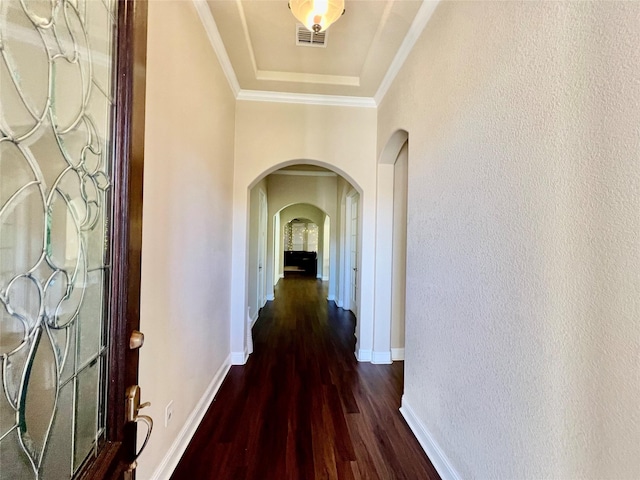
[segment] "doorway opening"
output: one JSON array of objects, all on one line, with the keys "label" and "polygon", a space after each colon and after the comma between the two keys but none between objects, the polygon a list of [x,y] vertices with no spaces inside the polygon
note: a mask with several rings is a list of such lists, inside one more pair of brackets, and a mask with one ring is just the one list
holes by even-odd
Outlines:
[{"label": "doorway opening", "polygon": [[[251,329],[266,302],[274,300],[277,292],[276,287],[279,281],[285,277],[310,277],[324,283],[328,300],[357,314],[359,298],[358,276],[359,254],[359,193],[350,181],[330,169],[313,165],[298,164],[276,170],[255,183],[249,192],[247,268],[247,328]],[[262,225],[266,225],[266,236],[262,235]],[[349,196],[349,211],[344,210]]]},{"label": "doorway opening", "polygon": [[[306,218],[295,218],[286,223],[283,231],[284,239],[283,262],[283,271],[285,276],[301,275],[314,277],[318,276],[319,226],[311,220]],[[319,276],[322,277],[322,271]]]},{"label": "doorway opening", "polygon": [[404,360],[405,333],[406,249],[408,162],[408,132],[399,129],[389,139],[380,156],[377,172],[376,250],[374,346],[372,358],[374,363],[390,363],[395,360]]},{"label": "doorway opening", "polygon": [[406,275],[407,247],[407,194],[408,172],[408,140],[402,147],[394,164],[393,216],[392,263],[391,318],[391,350],[392,360],[404,360],[405,332]]}]

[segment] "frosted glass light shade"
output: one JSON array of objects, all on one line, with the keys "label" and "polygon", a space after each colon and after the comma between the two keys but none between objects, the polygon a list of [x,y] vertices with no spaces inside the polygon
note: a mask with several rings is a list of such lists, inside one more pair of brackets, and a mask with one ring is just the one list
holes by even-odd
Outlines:
[{"label": "frosted glass light shade", "polygon": [[344,0],[290,0],[289,6],[294,16],[309,30],[317,33],[325,30],[341,16],[344,12]]}]

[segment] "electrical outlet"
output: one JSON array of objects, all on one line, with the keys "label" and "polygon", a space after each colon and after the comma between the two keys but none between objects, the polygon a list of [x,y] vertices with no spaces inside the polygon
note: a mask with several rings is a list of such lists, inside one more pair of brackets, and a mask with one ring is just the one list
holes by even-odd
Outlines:
[{"label": "electrical outlet", "polygon": [[165,410],[165,427],[167,427],[171,421],[173,416],[173,401],[171,401],[166,405]]}]

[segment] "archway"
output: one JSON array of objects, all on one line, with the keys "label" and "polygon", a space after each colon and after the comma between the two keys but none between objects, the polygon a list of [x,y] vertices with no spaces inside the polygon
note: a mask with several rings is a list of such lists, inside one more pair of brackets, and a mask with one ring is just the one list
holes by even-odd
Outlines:
[{"label": "archway", "polygon": [[[274,230],[274,244],[283,244],[280,249],[274,248],[274,284],[283,277],[287,267],[302,266],[298,265],[287,264],[285,257],[288,252],[316,252],[317,258],[315,274],[318,279],[328,281],[330,269],[328,263],[331,256],[331,248],[330,229],[331,217],[323,210],[314,205],[301,203],[286,206],[276,213],[274,217],[274,224],[279,223],[282,227],[278,230]],[[297,227],[304,226],[304,234],[298,238],[293,230]],[[309,225],[314,225],[317,230],[313,238],[313,227],[309,231]],[[289,267],[288,272],[293,272],[295,269]],[[306,274],[310,273],[307,268],[304,268]]]},{"label": "archway", "polygon": [[[329,282],[328,300],[336,300],[340,273],[339,225],[340,213],[339,192],[361,192],[359,186],[339,171],[323,162],[311,161],[288,161],[271,168],[252,181],[246,215],[245,255],[243,268],[245,269],[244,290],[245,305],[249,306],[245,314],[243,323],[245,352],[232,352],[232,363],[243,364],[247,355],[246,349],[250,344],[250,329],[257,316],[260,306],[254,300],[254,267],[252,237],[251,232],[256,230],[253,226],[252,212],[255,208],[251,193],[261,189],[267,196],[268,213],[267,280],[266,300],[274,299],[273,290],[280,274],[275,267],[281,260],[277,258],[278,244],[282,242],[281,236],[274,233],[282,228],[283,220],[277,215],[282,209],[298,204],[307,204],[321,212],[322,216],[315,219],[321,230],[321,237],[325,237],[325,220],[329,219],[328,248],[323,248],[319,261],[321,266],[318,273]],[[237,286],[239,282],[237,276],[238,270],[234,267],[234,278],[231,283]],[[234,336],[233,330],[241,326],[232,319],[232,341]],[[236,230],[234,226],[234,248],[236,243]],[[324,264],[327,257],[328,264],[326,270]],[[237,257],[234,251],[234,264]],[[358,328],[365,322],[359,322]],[[318,192],[329,192],[322,195]],[[333,272],[330,276],[326,271]]]},{"label": "archway", "polygon": [[[398,301],[404,306],[404,286],[406,281],[402,253],[402,244],[406,244],[406,213],[403,219],[402,211],[406,212],[406,205],[402,210],[402,199],[406,197],[406,161],[398,163],[398,158],[408,141],[408,131],[398,130],[388,140],[380,156],[377,168],[376,250],[375,257],[375,305],[373,353],[372,362],[377,363],[390,363],[394,360],[401,360],[404,356],[404,340],[402,332],[404,331],[404,308],[400,308]],[[396,343],[392,346],[392,336]],[[404,228],[405,233],[403,238],[402,232]]]}]

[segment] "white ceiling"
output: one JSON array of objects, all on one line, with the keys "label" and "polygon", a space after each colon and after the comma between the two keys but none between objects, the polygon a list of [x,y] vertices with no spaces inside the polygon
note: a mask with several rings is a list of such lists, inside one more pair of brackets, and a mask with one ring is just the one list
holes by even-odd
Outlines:
[{"label": "white ceiling", "polygon": [[217,39],[228,56],[228,63],[240,91],[281,95],[316,95],[375,98],[395,74],[427,22],[438,1],[426,0],[346,0],[344,15],[327,30],[326,47],[296,46],[296,20],[288,9],[288,0],[206,0],[207,12],[201,6],[198,10],[213,42]]}]

